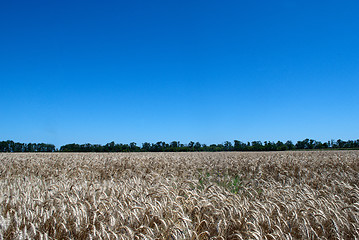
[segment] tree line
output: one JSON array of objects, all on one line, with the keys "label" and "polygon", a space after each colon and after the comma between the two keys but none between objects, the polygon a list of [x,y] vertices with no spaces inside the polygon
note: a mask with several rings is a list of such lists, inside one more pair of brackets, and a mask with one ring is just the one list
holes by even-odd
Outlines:
[{"label": "tree line", "polygon": [[56,151],[55,145],[51,144],[41,143],[20,143],[9,140],[7,141],[1,141],[0,144],[0,152],[52,152]]},{"label": "tree line", "polygon": [[9,140],[0,142],[0,152],[81,152],[180,152],[203,151],[209,152],[228,151],[275,151],[298,150],[323,149],[359,149],[359,140],[352,140],[344,141],[340,139],[335,141],[333,140],[321,143],[322,142],[311,139],[304,139],[306,140],[296,142],[295,144],[291,141],[282,142],[280,141],[275,142],[269,141],[254,141],[245,143],[237,140],[233,142],[227,141],[221,144],[215,144],[207,145],[192,141],[187,144],[184,144],[179,141],[173,141],[169,143],[162,141],[151,143],[146,142],[139,146],[134,142],[129,143],[131,144],[117,144],[113,141],[104,145],[87,143],[85,144],[77,144],[75,143],[63,145],[58,150],[53,144],[37,143],[22,143],[14,142]]}]

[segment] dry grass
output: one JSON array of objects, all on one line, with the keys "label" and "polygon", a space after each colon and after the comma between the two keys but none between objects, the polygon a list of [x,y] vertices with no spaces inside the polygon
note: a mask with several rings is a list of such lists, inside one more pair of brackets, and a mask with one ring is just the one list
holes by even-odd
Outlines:
[{"label": "dry grass", "polygon": [[0,154],[0,239],[359,239],[359,152],[355,151],[325,152],[243,153],[128,153],[98,154],[94,153],[80,154]]}]

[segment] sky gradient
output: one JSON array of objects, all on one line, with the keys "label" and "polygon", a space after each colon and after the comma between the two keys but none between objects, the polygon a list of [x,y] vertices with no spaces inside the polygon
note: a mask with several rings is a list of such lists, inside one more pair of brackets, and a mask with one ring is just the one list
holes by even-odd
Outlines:
[{"label": "sky gradient", "polygon": [[0,98],[1,103],[0,124],[0,140],[54,143],[57,147],[69,143],[95,143],[104,144],[111,141],[119,143],[169,141],[178,140],[184,143],[195,141],[208,144],[234,140],[249,141],[260,140],[281,141],[311,138],[322,141],[333,139],[359,139],[359,1],[219,1],[15,1],[3,1],[0,5]]}]

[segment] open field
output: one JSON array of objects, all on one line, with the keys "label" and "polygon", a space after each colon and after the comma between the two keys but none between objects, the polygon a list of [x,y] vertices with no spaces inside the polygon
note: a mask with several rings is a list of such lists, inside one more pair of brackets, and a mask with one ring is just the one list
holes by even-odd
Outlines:
[{"label": "open field", "polygon": [[259,239],[359,239],[359,151],[320,151],[322,152],[222,153],[85,153],[64,153],[0,154],[0,239]]}]

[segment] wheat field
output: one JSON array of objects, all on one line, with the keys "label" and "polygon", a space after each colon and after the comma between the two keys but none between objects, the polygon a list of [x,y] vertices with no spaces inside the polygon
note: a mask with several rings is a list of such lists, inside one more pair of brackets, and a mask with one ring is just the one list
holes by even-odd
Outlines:
[{"label": "wheat field", "polygon": [[359,239],[359,151],[312,151],[314,152],[210,153],[20,153],[0,153],[0,239],[269,239]]}]

